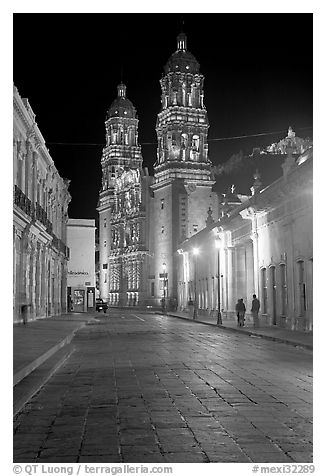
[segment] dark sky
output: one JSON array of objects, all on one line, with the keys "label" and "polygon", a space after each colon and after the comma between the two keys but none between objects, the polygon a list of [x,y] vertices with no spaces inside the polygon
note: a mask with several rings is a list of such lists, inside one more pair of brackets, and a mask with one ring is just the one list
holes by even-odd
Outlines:
[{"label": "dark sky", "polygon": [[[160,108],[160,79],[169,56],[176,50],[176,39],[183,21],[189,49],[200,63],[205,79],[205,103],[210,124],[209,135],[209,157],[214,164],[222,163],[239,150],[250,151],[253,147],[265,145],[285,137],[288,126],[292,125],[299,137],[312,136],[312,75],[313,55],[312,14],[228,14],[208,13],[180,14],[113,14],[14,14],[14,82],[21,96],[28,98],[36,116],[36,120],[60,175],[71,179],[70,192],[72,196],[69,212],[71,218],[97,218],[96,206],[101,182],[100,158],[105,139],[104,115],[117,94],[116,86],[121,81],[121,69],[128,97],[137,109],[139,120],[139,141],[142,146],[144,165],[151,170],[156,157],[156,118]],[[253,138],[218,141],[214,139],[276,131],[283,131],[277,134]]]}]

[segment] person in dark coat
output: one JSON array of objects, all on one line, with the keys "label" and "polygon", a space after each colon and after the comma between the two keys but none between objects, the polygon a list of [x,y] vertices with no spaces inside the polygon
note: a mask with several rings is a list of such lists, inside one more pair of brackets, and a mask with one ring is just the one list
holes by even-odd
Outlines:
[{"label": "person in dark coat", "polygon": [[257,298],[255,294],[254,293],[253,297],[251,310],[253,318],[253,323],[254,327],[258,328],[259,326],[259,320],[258,315],[260,307],[260,302]]},{"label": "person in dark coat", "polygon": [[239,327],[243,327],[244,325],[244,318],[246,311],[246,306],[245,306],[242,298],[240,299],[238,299],[238,301],[235,307],[236,313],[237,311],[238,325]]},{"label": "person in dark coat", "polygon": [[239,299],[236,305],[236,309],[238,321],[238,325],[239,327],[243,327],[244,325],[244,318],[246,310],[243,300],[243,298]]}]

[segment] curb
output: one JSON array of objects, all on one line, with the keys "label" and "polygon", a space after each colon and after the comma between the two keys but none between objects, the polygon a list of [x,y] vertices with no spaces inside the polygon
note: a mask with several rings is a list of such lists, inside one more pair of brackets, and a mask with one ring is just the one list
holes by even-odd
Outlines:
[{"label": "curb", "polygon": [[285,343],[285,344],[303,348],[310,350],[313,350],[313,345],[309,344],[303,343],[298,342],[284,338],[260,334],[254,331],[246,330],[240,330],[236,328],[225,326],[223,324],[218,326],[215,324],[198,320],[193,320],[186,317],[176,315],[169,313],[165,314],[156,312],[155,314],[161,314],[177,318],[211,326],[215,328],[220,328],[241,334],[244,334],[248,336],[253,336],[261,338],[267,340],[271,340],[276,342]]},{"label": "curb", "polygon": [[79,330],[93,319],[89,319],[89,320],[81,323],[81,325],[76,328],[61,341],[55,345],[46,352],[30,363],[26,365],[14,374],[13,379],[13,386],[17,385],[20,382],[31,373],[62,348],[71,342],[75,334]]},{"label": "curb", "polygon": [[13,416],[15,417],[33,397],[47,382],[71,356],[75,349],[75,348],[68,344],[57,352],[50,358],[46,360],[43,364],[37,367],[30,375],[29,379],[24,380],[14,387],[13,410]]}]

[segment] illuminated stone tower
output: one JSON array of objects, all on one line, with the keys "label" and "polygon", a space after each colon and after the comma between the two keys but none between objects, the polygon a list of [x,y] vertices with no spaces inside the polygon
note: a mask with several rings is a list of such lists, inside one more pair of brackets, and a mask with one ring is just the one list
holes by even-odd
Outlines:
[{"label": "illuminated stone tower", "polygon": [[148,228],[149,188],[151,180],[146,169],[142,171],[142,160],[141,149],[138,143],[138,120],[136,110],[131,102],[126,96],[126,87],[123,83],[118,88],[118,96],[113,102],[108,111],[105,124],[106,128],[106,145],[103,150],[101,162],[102,168],[102,188],[100,192],[98,205],[99,221],[100,296],[112,305],[121,306],[132,306],[144,303],[148,292],[148,245],[149,235]]},{"label": "illuminated stone tower", "polygon": [[196,59],[187,49],[187,37],[182,32],[177,38],[177,50],[169,59],[165,67],[165,74],[160,81],[162,93],[161,98],[162,109],[158,115],[156,128],[158,141],[157,159],[154,165],[154,183],[152,187],[154,194],[154,214],[155,218],[154,241],[154,272],[156,279],[156,298],[164,297],[164,285],[166,289],[165,294],[167,298],[177,298],[176,265],[176,253],[180,243],[205,227],[209,206],[213,213],[213,218],[217,219],[217,196],[211,189],[214,184],[208,152],[207,134],[209,126],[206,109],[204,103],[203,76],[200,72],[200,66]]}]

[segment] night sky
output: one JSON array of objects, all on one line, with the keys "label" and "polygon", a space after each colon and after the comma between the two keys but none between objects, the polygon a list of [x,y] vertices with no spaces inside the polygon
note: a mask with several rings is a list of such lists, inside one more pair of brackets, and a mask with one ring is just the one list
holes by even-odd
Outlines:
[{"label": "night sky", "polygon": [[[139,121],[139,141],[142,146],[144,164],[151,172],[156,156],[156,118],[160,108],[160,79],[169,56],[176,50],[176,38],[182,27],[187,36],[188,49],[198,60],[205,78],[204,88],[205,94],[204,100],[209,120],[209,158],[215,164],[222,163],[241,150],[247,154],[253,147],[267,145],[286,136],[290,124],[300,137],[312,136],[313,115],[312,106],[312,76],[313,56],[312,14],[221,14],[215,13],[175,14],[110,14],[14,14],[14,82],[22,97],[27,97],[36,116],[36,120],[60,175],[71,179],[70,192],[73,198],[68,211],[71,218],[97,218],[96,208],[101,181],[100,155],[105,142],[105,114],[117,94],[117,85],[122,78],[127,87],[127,96],[137,109]],[[279,133],[247,139],[215,140],[221,138],[279,131]]]}]

